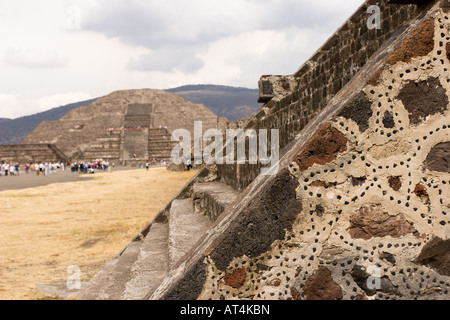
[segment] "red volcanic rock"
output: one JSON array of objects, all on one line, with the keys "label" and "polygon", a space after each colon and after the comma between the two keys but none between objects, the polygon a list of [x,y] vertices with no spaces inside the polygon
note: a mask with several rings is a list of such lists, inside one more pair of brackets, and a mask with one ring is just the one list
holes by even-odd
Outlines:
[{"label": "red volcanic rock", "polygon": [[327,123],[315,134],[311,140],[295,158],[294,160],[299,166],[300,171],[304,171],[306,170],[315,164],[323,165],[336,159],[337,155],[347,150],[347,138],[340,132],[336,129],[332,127],[330,123]]},{"label": "red volcanic rock", "polygon": [[305,284],[304,292],[308,300],[339,300],[343,299],[342,289],[335,283],[331,275],[331,272],[325,267],[319,267],[312,276],[308,278]]},{"label": "red volcanic rock", "polygon": [[225,284],[233,288],[237,288],[241,287],[244,283],[245,281],[246,273],[244,268],[243,268],[235,270],[233,273],[225,275],[224,280]]},{"label": "red volcanic rock", "polygon": [[351,225],[349,231],[349,233],[353,239],[359,238],[366,240],[375,237],[384,237],[386,236],[399,237],[406,234],[413,233],[417,233],[417,230],[405,218],[402,214],[392,216],[383,211],[382,205],[372,205],[370,206],[363,207],[350,217],[350,221]]}]

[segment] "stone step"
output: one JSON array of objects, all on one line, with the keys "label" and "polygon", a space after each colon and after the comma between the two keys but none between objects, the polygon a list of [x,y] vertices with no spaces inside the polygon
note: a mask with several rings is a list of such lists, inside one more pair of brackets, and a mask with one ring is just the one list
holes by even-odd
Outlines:
[{"label": "stone step", "polygon": [[171,150],[176,146],[173,144],[169,144],[165,143],[167,144],[149,144],[149,149],[155,150],[153,149],[160,150],[164,150],[168,149]]},{"label": "stone step", "polygon": [[106,264],[104,268],[91,283],[79,296],[78,300],[139,300],[149,296],[157,289],[164,280],[166,276],[187,253],[194,248],[196,244],[211,228],[216,218],[235,200],[239,192],[220,182],[194,183],[192,198],[173,200],[168,215],[168,222],[154,222],[144,239],[132,242],[127,247],[118,257]]},{"label": "stone step", "polygon": [[165,156],[171,158],[172,149],[150,149],[149,151],[149,155],[158,155]]},{"label": "stone step", "polygon": [[153,223],[149,232],[143,241],[138,258],[131,269],[131,279],[126,285],[122,298],[126,300],[141,300],[148,294],[153,292],[160,284],[166,275],[168,268],[168,253],[169,227],[168,223]]},{"label": "stone step", "polygon": [[170,135],[170,133],[164,128],[160,129],[153,129],[149,130],[149,134],[152,135]]},{"label": "stone step", "polygon": [[162,146],[170,145],[175,145],[178,143],[170,140],[149,140],[149,145],[164,145]]},{"label": "stone step", "polygon": [[96,159],[107,158],[119,158],[119,150],[108,150],[110,151],[102,150],[101,152],[99,151],[89,151],[91,150],[85,152],[84,151],[82,155],[86,158]]},{"label": "stone step", "polygon": [[169,270],[184,256],[209,229],[213,223],[208,217],[194,210],[193,198],[189,198],[182,200],[173,200],[171,208],[169,222]]},{"label": "stone step", "polygon": [[168,139],[170,140],[172,135],[167,133],[162,133],[154,134],[150,133],[149,135],[149,139],[154,140],[164,140]]},{"label": "stone step", "polygon": [[195,183],[193,189],[193,198],[196,212],[201,212],[209,216],[212,221],[215,221],[227,207],[236,199],[240,192],[235,190],[226,184],[218,181],[202,183]]},{"label": "stone step", "polygon": [[113,145],[114,144],[97,144],[97,143],[89,146],[89,150],[109,150],[114,148],[115,149],[119,150],[119,145],[118,143]]},{"label": "stone step", "polygon": [[97,143],[108,143],[110,142],[115,143],[120,141],[120,137],[118,136],[106,136],[102,137],[98,137],[96,140]]},{"label": "stone step", "polygon": [[153,159],[161,161],[162,160],[169,161],[170,163],[171,159],[171,155],[166,153],[151,153],[149,156],[149,160],[152,161],[153,161]]},{"label": "stone step", "polygon": [[157,154],[168,155],[170,156],[172,152],[173,148],[149,148],[149,153]]},{"label": "stone step", "polygon": [[137,259],[140,252],[140,248],[142,244],[142,241],[136,241],[130,243],[120,255],[111,261],[106,263],[104,269],[100,272],[86,289],[82,291],[78,297],[78,300],[120,300],[125,289],[125,286],[130,279],[131,270],[133,265]]},{"label": "stone step", "polygon": [[160,140],[171,141],[171,134],[152,134],[154,135],[149,135],[148,137],[150,141],[155,141]]},{"label": "stone step", "polygon": [[176,143],[168,141],[163,142],[163,141],[154,142],[150,141],[148,145],[149,145],[150,149],[152,147],[156,147],[173,148],[176,144]]}]

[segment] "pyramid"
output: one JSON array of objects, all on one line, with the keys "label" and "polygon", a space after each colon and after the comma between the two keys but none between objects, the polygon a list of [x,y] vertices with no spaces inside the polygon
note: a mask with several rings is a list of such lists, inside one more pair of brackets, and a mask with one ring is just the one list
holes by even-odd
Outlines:
[{"label": "pyramid", "polygon": [[193,124],[195,120],[202,121],[206,129],[211,128],[216,128],[227,122],[223,119],[218,117],[211,111],[203,105],[191,103],[177,95],[163,90],[142,89],[140,90],[123,90],[114,92],[88,105],[72,110],[58,121],[44,121],[24,139],[23,144],[53,144],[65,154],[71,161],[93,161],[99,159],[130,164],[140,161],[157,160],[169,160],[173,146],[171,139],[172,131],[182,128],[193,132]]},{"label": "pyramid", "polygon": [[381,29],[369,29],[367,8],[375,2],[367,0],[314,55],[291,76],[263,76],[260,80],[260,100],[266,103],[255,116],[239,122],[242,128],[280,129],[280,151],[279,171],[273,175],[259,175],[260,165],[245,164],[205,166],[138,236],[101,271],[88,290],[82,292],[79,299],[222,300],[336,300],[450,299],[450,76],[450,18],[446,1],[378,1],[383,23]]}]

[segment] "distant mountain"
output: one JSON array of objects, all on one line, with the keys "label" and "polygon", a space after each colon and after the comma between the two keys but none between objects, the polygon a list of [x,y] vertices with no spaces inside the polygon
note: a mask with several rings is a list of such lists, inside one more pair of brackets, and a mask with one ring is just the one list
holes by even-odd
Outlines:
[{"label": "distant mountain", "polygon": [[259,89],[251,89],[227,86],[209,85],[189,85],[171,89],[166,90],[175,93],[187,100],[193,103],[202,104],[207,107],[220,117],[224,117],[231,121],[250,116],[257,112],[262,107],[259,103],[258,105]]},{"label": "distant mountain", "polygon": [[39,113],[33,115],[21,117],[16,119],[0,119],[0,144],[18,144],[43,121],[47,121],[58,120],[68,112],[76,108],[86,105],[95,101],[97,99],[92,99],[63,106]]},{"label": "distant mountain", "polygon": [[[180,87],[166,90],[180,96],[186,100],[195,104],[202,104],[215,113],[217,116],[226,118],[231,121],[250,116],[256,113],[261,107],[257,102],[259,93],[257,89],[251,89],[235,87],[214,85],[188,85]],[[0,118],[0,144],[18,144],[43,121],[47,121],[58,120],[72,110],[90,104],[98,99],[93,99],[63,106],[39,113],[15,119],[10,119]]]}]

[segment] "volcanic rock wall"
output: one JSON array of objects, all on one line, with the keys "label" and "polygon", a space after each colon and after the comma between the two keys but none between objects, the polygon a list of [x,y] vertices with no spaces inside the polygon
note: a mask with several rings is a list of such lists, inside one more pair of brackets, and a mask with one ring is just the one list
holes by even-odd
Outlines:
[{"label": "volcanic rock wall", "polygon": [[[450,16],[441,9],[441,1],[429,1],[425,7],[381,4],[384,19],[392,19],[392,24],[375,32],[373,47],[354,74],[344,74],[345,57],[354,57],[363,49],[355,47],[335,61],[335,72],[325,72],[325,64],[317,64],[317,55],[303,66],[304,82],[285,96],[272,98],[263,109],[264,115],[251,120],[247,126],[281,128],[285,147],[278,174],[273,176],[258,176],[244,189],[239,198],[222,213],[214,227],[198,244],[197,248],[176,267],[150,298],[159,299],[450,299],[450,81],[449,76],[450,60]],[[338,41],[340,32],[347,32],[347,44],[352,46],[359,41],[348,28],[355,20],[362,26],[364,9],[373,2],[368,1],[339,32],[327,50],[339,50],[345,42]],[[221,171],[229,184],[243,188],[226,170]],[[314,89],[309,85],[321,76],[322,89]],[[385,43],[375,44],[384,37]]]},{"label": "volcanic rock wall", "polygon": [[[389,47],[393,40],[405,30],[412,18],[424,12],[425,8],[414,5],[392,5],[385,1],[368,1],[357,10],[326,42],[319,50],[292,75],[284,76],[262,76],[259,82],[260,94],[260,102],[266,103],[256,115],[241,125],[246,128],[264,129],[280,129],[280,149],[284,148],[327,106],[329,102],[367,63],[381,47]],[[239,165],[234,168],[235,176],[227,174],[232,168],[220,168],[218,172],[227,171],[220,176],[237,188],[243,189],[254,180],[246,177],[256,177],[259,173],[260,168],[252,165]],[[369,30],[367,26],[367,19],[371,16],[367,12],[367,7],[372,4],[379,5],[382,15],[382,28]]]}]

